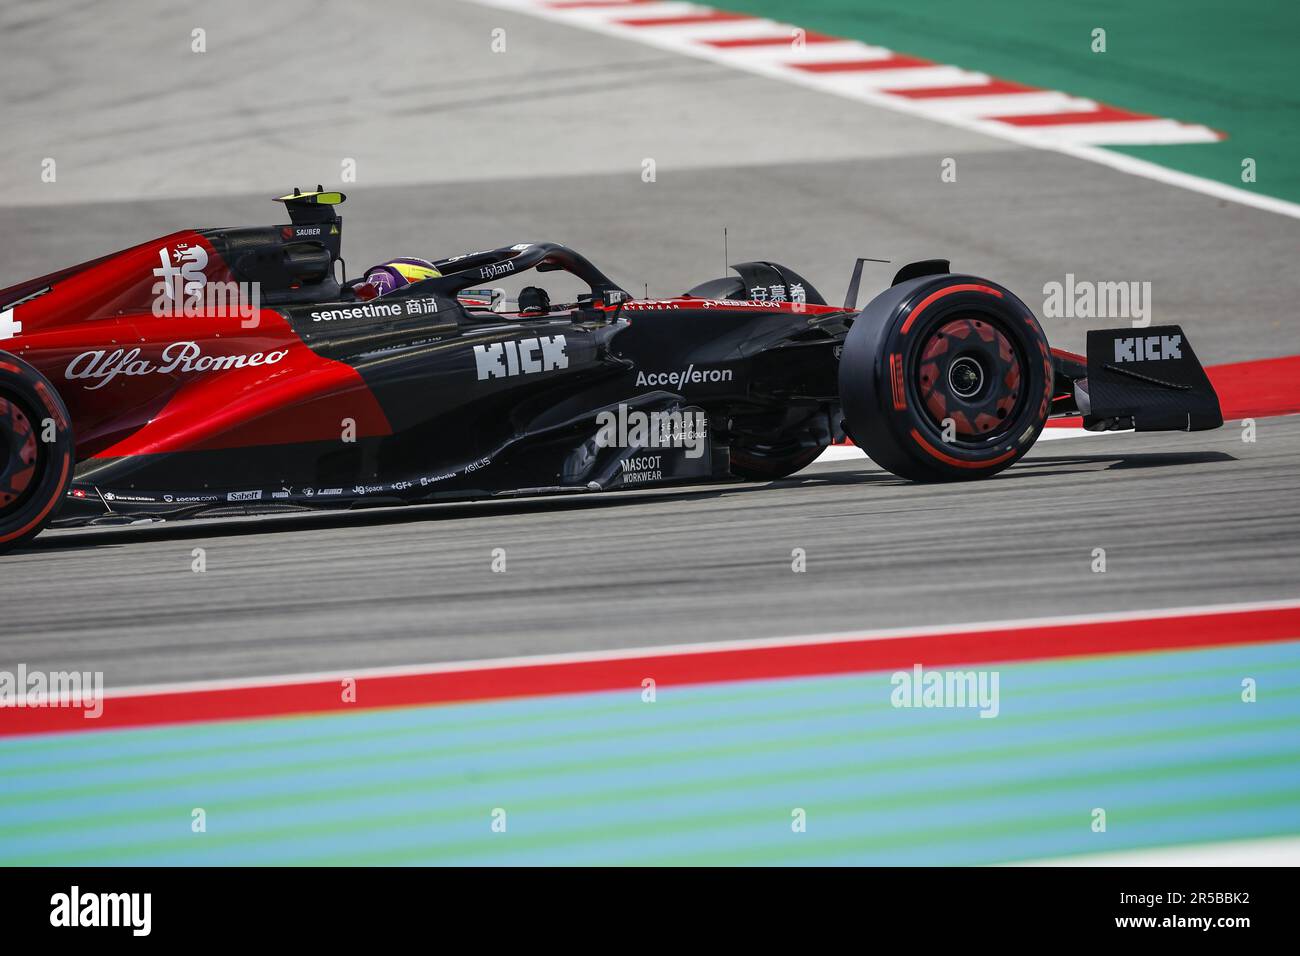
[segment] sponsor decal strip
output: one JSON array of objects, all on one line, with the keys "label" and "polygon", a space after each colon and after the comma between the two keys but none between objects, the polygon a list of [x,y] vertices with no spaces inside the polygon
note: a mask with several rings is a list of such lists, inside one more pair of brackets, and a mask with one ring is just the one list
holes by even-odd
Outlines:
[{"label": "sponsor decal strip", "polygon": [[[127,689],[106,692],[103,713],[93,730],[497,699],[638,689],[644,676],[652,673],[660,687],[906,669],[923,660],[927,666],[1006,662],[1288,641],[1300,638],[1300,601],[1093,615],[848,634],[828,634],[435,665]],[[0,708],[0,736],[88,730],[78,710]],[[356,703],[343,703],[340,687],[343,680],[356,680]]]},{"label": "sponsor decal strip", "polygon": [[1225,135],[1202,124],[1138,113],[1063,92],[1035,87],[859,42],[801,30],[797,25],[690,3],[637,0],[470,0],[481,5],[502,8],[708,60],[749,72],[1038,148],[1050,149],[1136,175],[1293,217],[1300,217],[1300,205],[1180,172],[1099,147],[1103,145],[1142,145],[1208,143],[1223,140]]},{"label": "sponsor decal strip", "polygon": [[502,378],[565,369],[569,367],[566,337],[562,335],[532,337],[473,346],[477,380],[482,381],[494,378]]},{"label": "sponsor decal strip", "polygon": [[103,388],[119,375],[133,377],[153,374],[170,375],[198,372],[219,371],[276,364],[288,355],[288,348],[250,354],[204,355],[201,347],[195,341],[173,342],[163,348],[158,364],[143,355],[140,347],[128,349],[120,348],[110,351],[103,349],[80,353],[70,361],[63,375],[69,381],[93,381],[97,384],[83,386],[88,392]]}]

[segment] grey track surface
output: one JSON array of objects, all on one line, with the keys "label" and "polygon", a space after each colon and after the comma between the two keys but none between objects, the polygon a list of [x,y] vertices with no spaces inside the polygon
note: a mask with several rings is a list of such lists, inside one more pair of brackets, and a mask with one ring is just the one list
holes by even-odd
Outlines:
[{"label": "grey track surface", "polygon": [[[436,255],[524,240],[557,239],[587,252],[629,288],[669,294],[722,272],[721,225],[729,226],[731,259],[776,258],[805,273],[832,301],[842,296],[854,255],[952,258],[957,268],[998,279],[1039,309],[1043,284],[1065,278],[1151,281],[1156,322],[1181,322],[1206,363],[1297,353],[1300,223],[1092,165],[496,10],[448,0],[384,11],[380,29],[362,4],[93,5],[12,3],[0,10],[0,125],[0,286],[187,226],[275,221],[268,197],[294,183],[337,182],[340,158],[357,158],[359,177],[345,211],[345,251],[354,270],[391,255]],[[1235,427],[1194,435],[1122,435],[1042,444],[1023,465],[988,483],[909,487],[863,463],[821,465],[783,484],[81,532],[49,532],[33,550],[0,559],[0,667],[103,669],[111,685],[352,668],[522,654],[1296,596],[1300,576],[1299,419],[1261,421],[1258,443],[1243,444]],[[1045,320],[1053,344],[1080,350],[1089,321]],[[320,52],[291,38],[305,22],[329,25]],[[506,27],[510,53],[490,54],[490,30]],[[189,53],[190,29],[207,28],[209,53]],[[58,159],[58,183],[39,182],[40,160]],[[1108,573],[1089,573],[1093,547],[1107,548]],[[793,547],[808,550],[808,574],[790,573]],[[942,158],[958,159],[958,182],[939,182]],[[490,573],[491,548],[506,548],[509,571]],[[190,571],[192,548],[207,548],[207,573]],[[656,158],[657,182],[641,182],[642,158]]]},{"label": "grey track surface", "polygon": [[[520,501],[48,533],[38,549],[0,559],[6,604],[3,658],[38,668],[104,670],[109,685],[298,672],[753,637],[1295,597],[1300,576],[1300,503],[1293,494],[1300,465],[1300,415],[1261,422],[1255,444],[1241,442],[1238,428],[1191,436],[1120,434],[1040,443],[1024,462],[990,481],[946,486],[907,485],[862,460],[818,465],[784,482]],[[791,571],[793,548],[806,549],[807,572]],[[506,572],[491,571],[492,549],[505,548]],[[1093,573],[1093,548],[1105,548],[1107,571]],[[191,570],[195,547],[206,549],[206,572]]]},{"label": "grey track surface", "polygon": [[[805,275],[832,302],[842,301],[856,255],[904,261],[949,257],[957,270],[995,278],[1042,314],[1044,284],[1074,274],[1080,279],[1150,281],[1154,324],[1180,323],[1206,364],[1300,352],[1295,303],[1300,300],[1300,272],[1294,268],[1300,221],[1149,182],[1057,154],[1018,150],[963,157],[959,184],[941,185],[935,172],[944,153],[898,158],[665,171],[654,185],[642,183],[637,172],[561,178],[355,189],[343,209],[346,255],[353,271],[398,255],[438,256],[526,241],[556,240],[585,252],[626,289],[671,296],[724,272],[722,224],[727,223],[730,262],[761,258],[783,262]],[[0,282],[5,284],[192,225],[273,222],[280,209],[260,197],[0,209],[0,236],[7,237]],[[1086,329],[1125,325],[1125,319],[1042,318],[1049,339],[1058,347],[1084,351]],[[862,299],[889,282],[897,266],[877,265],[864,274]],[[26,245],[10,249],[7,244],[20,235]]]}]

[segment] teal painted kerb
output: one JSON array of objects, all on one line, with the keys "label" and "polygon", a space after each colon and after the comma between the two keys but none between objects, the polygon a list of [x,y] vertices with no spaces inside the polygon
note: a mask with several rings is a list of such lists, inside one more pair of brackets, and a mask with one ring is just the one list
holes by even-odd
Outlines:
[{"label": "teal painted kerb", "polygon": [[[928,864],[976,864],[1177,844],[1300,833],[1300,642],[1000,666],[1000,715],[982,720],[973,710],[893,708],[889,673],[667,688],[646,704],[638,687],[621,692],[0,740],[0,860],[7,864]],[[1258,702],[1241,701],[1244,678],[1258,682]],[[207,833],[190,829],[195,808],[206,813]],[[1095,808],[1106,810],[1106,832],[1091,829]],[[794,810],[806,811],[807,832],[792,831]],[[505,810],[505,832],[492,832],[493,810]]]}]

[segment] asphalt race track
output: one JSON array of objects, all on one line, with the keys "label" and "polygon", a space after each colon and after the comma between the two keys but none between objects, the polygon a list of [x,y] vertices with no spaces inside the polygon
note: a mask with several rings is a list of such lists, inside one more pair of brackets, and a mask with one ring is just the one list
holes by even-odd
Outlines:
[{"label": "asphalt race track", "polygon": [[[393,18],[420,28],[376,32],[361,5],[234,4],[207,11],[208,53],[190,53],[191,14],[151,7],[107,26],[76,17],[73,3],[6,6],[0,32],[20,42],[0,62],[3,126],[39,130],[0,155],[0,286],[187,226],[275,220],[270,198],[292,185],[337,182],[340,159],[356,158],[359,178],[347,190],[345,253],[353,270],[392,255],[431,255],[550,238],[584,251],[630,289],[670,294],[723,271],[722,225],[728,228],[731,262],[762,255],[803,270],[831,301],[842,296],[854,256],[950,257],[958,268],[998,279],[1036,305],[1043,283],[1076,276],[1151,281],[1155,322],[1182,323],[1205,364],[1297,353],[1297,221],[1087,163],[503,11],[453,1],[409,4]],[[1300,419],[1261,419],[1256,443],[1244,443],[1235,422],[1215,433],[1106,436],[1045,442],[1012,471],[984,484],[908,486],[860,460],[817,465],[788,482],[700,489],[46,533],[33,548],[0,559],[0,658],[37,668],[103,670],[110,687],[582,650],[1294,597],[1300,574]],[[339,39],[326,58],[284,45],[282,32],[303,17],[325,22]],[[1045,320],[1053,344],[1079,350],[1087,328],[1115,321]],[[490,30],[507,28],[511,53],[489,52]],[[957,182],[939,182],[940,160],[958,157]],[[40,183],[40,160],[58,159],[58,182]],[[793,548],[807,550],[807,573],[791,573]],[[641,181],[642,158],[657,159],[657,181]],[[506,550],[507,572],[490,571],[491,550]],[[1105,548],[1107,572],[1092,573],[1093,548]],[[193,548],[206,549],[206,572],[191,571]]]},{"label": "asphalt race track", "polygon": [[[991,481],[963,485],[917,486],[901,482],[863,460],[822,464],[780,483],[444,506],[47,533],[38,549],[3,559],[6,591],[26,595],[8,607],[3,654],[35,668],[104,670],[108,686],[291,673],[702,641],[1275,599],[1293,595],[1300,559],[1300,503],[1293,498],[1300,457],[1300,417],[1265,421],[1254,445],[1242,442],[1235,427],[1200,435],[1121,435],[1042,442],[1025,462]],[[491,572],[491,551],[506,549],[506,573]],[[794,548],[806,549],[807,572],[791,572]],[[1105,548],[1107,571],[1093,573],[1093,548]],[[195,547],[206,550],[206,572],[191,570]]]},{"label": "asphalt race track", "polygon": [[[1089,328],[1179,324],[1219,388],[1228,422],[1216,432],[1087,434],[1058,421],[1021,463],[987,481],[910,485],[843,447],[786,481],[50,530],[0,564],[0,866],[751,864],[1259,863],[1300,861],[1300,275],[1289,48],[1297,16],[1280,8],[1202,22],[1171,0],[1105,9],[1112,53],[1092,55],[1087,5],[901,4],[887,0],[744,0],[563,3],[546,0],[232,0],[219,4],[15,0],[0,7],[0,288],[186,228],[280,223],[285,211],[269,200],[298,186],[342,189],[347,276],[395,256],[431,257],[549,239],[577,248],[631,292],[672,296],[752,258],[784,262],[838,303],[858,256],[888,259],[864,272],[862,302],[908,261],[938,257],[1011,288],[1040,316],[1053,346],[1083,352]],[[1149,289],[1135,314],[1069,318],[1046,314],[1047,287],[1076,280]],[[1087,896],[1062,891],[1059,923],[1084,928]],[[1029,897],[1013,892],[990,917],[1022,923]],[[0,337],[21,336],[22,305],[0,317]]]}]

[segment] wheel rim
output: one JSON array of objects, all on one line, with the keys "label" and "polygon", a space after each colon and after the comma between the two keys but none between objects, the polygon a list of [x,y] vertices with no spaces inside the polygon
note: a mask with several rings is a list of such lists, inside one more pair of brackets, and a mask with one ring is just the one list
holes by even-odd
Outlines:
[{"label": "wheel rim", "polygon": [[0,514],[17,509],[28,491],[36,482],[38,451],[36,432],[31,419],[22,407],[14,401],[0,397]]},{"label": "wheel rim", "polygon": [[962,316],[948,321],[935,329],[921,345],[916,379],[922,404],[933,425],[942,432],[948,419],[952,421],[954,441],[979,444],[1000,437],[1013,427],[1027,377],[1023,356],[1004,332],[986,317]]}]

